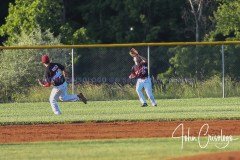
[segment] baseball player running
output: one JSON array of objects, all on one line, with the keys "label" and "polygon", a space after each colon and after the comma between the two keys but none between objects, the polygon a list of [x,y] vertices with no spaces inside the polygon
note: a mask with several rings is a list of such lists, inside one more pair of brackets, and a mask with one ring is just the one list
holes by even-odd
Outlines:
[{"label": "baseball player running", "polygon": [[132,68],[131,73],[129,77],[130,79],[135,78],[137,78],[136,91],[142,104],[142,107],[144,107],[148,106],[145,98],[142,92],[143,87],[144,88],[146,93],[152,104],[152,106],[157,106],[157,104],[155,100],[152,92],[152,88],[151,79],[148,74],[148,68],[147,59],[139,55],[137,50],[133,48],[132,48],[129,53],[133,58],[133,60],[135,64]]},{"label": "baseball player running", "polygon": [[49,59],[48,55],[43,55],[41,60],[43,65],[46,67],[45,74],[45,80],[43,81],[38,79],[39,84],[44,87],[48,87],[53,86],[53,88],[51,92],[49,100],[54,114],[59,115],[61,114],[61,112],[58,104],[57,101],[59,99],[62,101],[77,101],[82,100],[86,105],[87,101],[87,100],[82,93],[78,94],[79,95],[74,94],[72,95],[67,93],[67,83],[65,79],[67,74],[67,73],[64,66],[58,63],[50,63],[50,59]]}]

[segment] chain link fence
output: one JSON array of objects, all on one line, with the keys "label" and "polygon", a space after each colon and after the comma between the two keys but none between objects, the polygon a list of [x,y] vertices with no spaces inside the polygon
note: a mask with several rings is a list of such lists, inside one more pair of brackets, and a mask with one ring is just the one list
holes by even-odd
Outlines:
[{"label": "chain link fence", "polygon": [[[17,101],[22,102],[48,101],[48,97],[50,93],[50,89],[42,88],[38,86],[34,79],[44,74],[44,68],[41,63],[41,55],[48,53],[53,61],[64,64],[69,72],[69,93],[72,88],[74,93],[83,92],[89,100],[119,100],[138,99],[135,89],[136,79],[129,79],[128,77],[134,64],[132,57],[129,55],[130,45],[126,47],[107,47],[103,46],[99,47],[90,47],[67,49],[32,49],[2,50],[0,53],[1,71],[0,78],[1,102]],[[179,46],[149,46],[133,47],[139,51],[140,55],[148,59],[149,65],[149,74],[151,78],[155,96],[157,99],[168,98],[195,98],[228,97],[235,97],[240,95],[239,74],[240,57],[237,55],[240,50],[239,45],[197,45]],[[32,81],[25,82],[20,80],[16,83],[16,79],[25,79],[24,78]],[[72,73],[72,61],[74,68],[74,73]],[[74,75],[74,80],[73,82],[70,75]],[[26,75],[21,72],[22,70],[26,71]],[[6,83],[8,81],[13,84]]]}]

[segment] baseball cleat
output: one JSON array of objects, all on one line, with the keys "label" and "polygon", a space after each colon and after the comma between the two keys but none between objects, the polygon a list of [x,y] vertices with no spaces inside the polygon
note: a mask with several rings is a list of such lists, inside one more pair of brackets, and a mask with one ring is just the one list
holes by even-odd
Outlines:
[{"label": "baseball cleat", "polygon": [[78,98],[83,101],[83,103],[87,104],[87,100],[82,93],[80,93],[76,96],[80,97]]},{"label": "baseball cleat", "polygon": [[147,103],[144,103],[144,105],[143,103],[141,107],[147,107],[148,106]]},{"label": "baseball cleat", "polygon": [[154,104],[153,107],[157,107],[157,104]]}]

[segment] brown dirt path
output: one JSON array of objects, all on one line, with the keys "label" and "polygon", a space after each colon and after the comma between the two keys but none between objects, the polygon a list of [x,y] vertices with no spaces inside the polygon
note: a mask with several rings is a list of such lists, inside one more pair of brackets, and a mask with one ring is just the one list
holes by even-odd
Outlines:
[{"label": "brown dirt path", "polygon": [[[191,136],[197,136],[200,129],[204,124],[209,124],[209,134],[214,135],[220,135],[221,129],[223,130],[223,135],[240,135],[240,120],[227,120],[207,121],[201,120],[203,121],[184,121],[162,122],[126,122],[92,123],[66,124],[51,124],[29,125],[14,125],[0,126],[0,143],[32,142],[37,141],[52,141],[71,140],[94,139],[107,139],[130,138],[137,138],[160,137],[171,137],[174,130],[179,124],[184,123],[184,134],[187,135],[187,128],[190,128],[190,132]],[[180,128],[175,136],[181,135]]]}]

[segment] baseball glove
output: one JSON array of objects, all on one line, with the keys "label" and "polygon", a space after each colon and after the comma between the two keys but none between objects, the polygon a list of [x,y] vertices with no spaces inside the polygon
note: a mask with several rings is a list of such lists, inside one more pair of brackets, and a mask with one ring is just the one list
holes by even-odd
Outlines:
[{"label": "baseball glove", "polygon": [[129,56],[135,57],[139,55],[137,50],[133,48],[132,48],[129,53],[131,55]]}]

